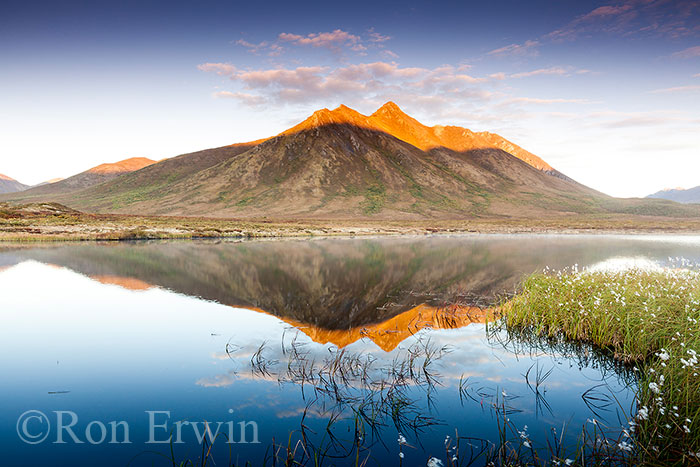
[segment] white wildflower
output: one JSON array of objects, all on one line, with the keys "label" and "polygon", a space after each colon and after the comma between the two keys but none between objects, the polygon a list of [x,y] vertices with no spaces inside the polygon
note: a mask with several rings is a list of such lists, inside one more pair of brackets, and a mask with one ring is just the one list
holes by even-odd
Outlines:
[{"label": "white wildflower", "polygon": [[631,452],[633,448],[633,446],[625,441],[622,441],[622,442],[618,444],[618,448],[622,450],[622,451]]},{"label": "white wildflower", "polygon": [[444,465],[442,461],[434,457],[431,457],[427,462],[427,467],[443,467],[443,465]]},{"label": "white wildflower", "polygon": [[638,411],[637,416],[638,419],[643,420],[648,420],[649,416],[648,408],[646,406],[642,406]]}]

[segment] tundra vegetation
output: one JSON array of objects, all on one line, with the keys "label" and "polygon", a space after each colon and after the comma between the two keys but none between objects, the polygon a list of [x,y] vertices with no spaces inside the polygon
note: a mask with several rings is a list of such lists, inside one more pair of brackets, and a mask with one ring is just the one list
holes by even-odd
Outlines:
[{"label": "tundra vegetation", "polygon": [[700,345],[700,273],[682,264],[680,268],[652,270],[598,271],[571,271],[536,274],[525,280],[519,293],[504,305],[504,324],[510,329],[552,339],[587,343],[608,353],[615,359],[633,368],[638,386],[636,413],[628,421],[624,439],[618,443],[619,449],[629,452],[630,464],[667,465],[694,464],[700,462],[700,374],[697,355]]}]

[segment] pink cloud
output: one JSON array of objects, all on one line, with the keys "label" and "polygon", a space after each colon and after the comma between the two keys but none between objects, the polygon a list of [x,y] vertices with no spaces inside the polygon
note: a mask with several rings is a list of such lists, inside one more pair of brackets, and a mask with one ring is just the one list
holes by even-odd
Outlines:
[{"label": "pink cloud", "polygon": [[658,89],[649,92],[656,94],[674,93],[687,92],[696,92],[700,91],[700,85],[688,85],[684,86],[681,86]]},{"label": "pink cloud", "polygon": [[219,98],[230,99],[234,99],[239,101],[249,106],[254,107],[264,104],[266,100],[263,96],[250,94],[246,93],[225,91],[220,91],[215,93],[214,92],[214,97]]},{"label": "pink cloud", "polygon": [[577,99],[555,98],[542,98],[520,97],[516,97],[518,98],[511,99],[510,102],[519,103],[546,104],[557,104],[561,103],[580,104],[587,104],[591,102],[585,99]]},{"label": "pink cloud", "polygon": [[[593,37],[600,34],[608,34],[620,36],[646,35],[670,37],[675,39],[700,34],[700,26],[697,20],[700,15],[700,3],[696,0],[679,0],[671,2],[667,0],[626,0],[618,3],[600,6],[575,18],[565,25],[538,38],[519,43],[515,43],[490,51],[488,55],[508,55],[531,56],[537,55],[537,48],[548,42],[571,41],[583,37]],[[681,58],[695,57],[698,53],[691,48],[674,55]]]},{"label": "pink cloud", "polygon": [[359,96],[369,99],[392,95],[408,91],[416,95],[433,96],[440,95],[458,97],[467,95],[471,98],[480,97],[485,98],[489,95],[482,90],[476,89],[475,85],[486,82],[488,78],[480,78],[464,73],[465,66],[456,67],[447,65],[431,69],[415,67],[402,67],[394,62],[377,61],[368,63],[351,64],[334,68],[318,66],[312,67],[258,69],[240,69],[228,63],[207,63],[197,66],[200,70],[225,76],[240,86],[239,90],[217,92],[215,96],[223,98],[232,98],[244,103],[255,106],[268,101],[277,103],[324,102],[330,98],[345,99],[353,99]]},{"label": "pink cloud", "polygon": [[321,47],[333,50],[338,50],[340,46],[347,45],[351,50],[358,51],[366,50],[365,46],[363,46],[361,37],[339,29],[330,32],[312,33],[305,36],[296,34],[284,33],[279,34],[278,39],[283,42],[287,42],[295,45],[304,46]]},{"label": "pink cloud", "polygon": [[565,75],[569,74],[568,70],[562,67],[548,67],[550,68],[545,68],[533,70],[534,71],[516,73],[509,76],[512,78],[522,78],[535,76],[542,75]]},{"label": "pink cloud", "polygon": [[514,43],[488,52],[489,55],[505,55],[528,56],[535,56],[539,54],[537,48],[540,44],[540,42],[536,40],[529,40],[522,44],[518,44]]},{"label": "pink cloud", "polygon": [[[370,48],[384,49],[383,43],[391,39],[390,36],[383,35],[371,29],[361,36],[341,29],[336,29],[328,32],[309,33],[305,35],[285,32],[279,33],[275,40],[256,43],[243,39],[237,40],[236,44],[246,48],[252,53],[258,53],[264,51],[271,56],[280,56],[285,50],[284,45],[303,47],[325,48],[336,53],[347,50],[357,53],[364,56]],[[387,56],[398,57],[392,51],[384,51]]]},{"label": "pink cloud", "polygon": [[700,57],[700,46],[695,46],[673,53],[671,57],[684,59],[689,58]]},{"label": "pink cloud", "polygon": [[199,70],[207,72],[213,72],[219,75],[228,76],[232,75],[236,73],[236,69],[234,65],[226,63],[205,63],[197,66]]}]

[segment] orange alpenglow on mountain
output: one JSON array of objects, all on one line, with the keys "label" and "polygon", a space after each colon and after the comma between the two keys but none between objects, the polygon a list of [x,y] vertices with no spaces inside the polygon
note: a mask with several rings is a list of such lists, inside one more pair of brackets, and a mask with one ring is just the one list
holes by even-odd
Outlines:
[{"label": "orange alpenglow on mountain", "polygon": [[57,178],[40,184],[25,191],[21,194],[25,200],[40,199],[54,201],[58,195],[67,194],[91,187],[111,180],[125,174],[134,172],[157,163],[149,158],[136,157],[113,163],[108,163],[102,164],[65,179]]},{"label": "orange alpenglow on mountain", "polygon": [[543,171],[550,171],[555,170],[542,159],[496,134],[488,132],[473,132],[468,129],[456,126],[444,126],[438,125],[429,127],[403,112],[394,102],[388,101],[370,116],[366,116],[344,105],[340,106],[333,110],[323,109],[317,111],[310,117],[301,123],[280,134],[285,135],[293,134],[309,129],[331,124],[346,124],[386,133],[425,151],[440,147],[462,152],[476,149],[493,148],[498,148],[522,160],[532,166]]},{"label": "orange alpenglow on mountain", "polygon": [[15,201],[36,200],[57,202],[81,211],[108,213],[197,216],[234,218],[321,218],[411,220],[432,218],[527,217],[590,212],[609,212],[611,201],[607,196],[580,184],[554,169],[540,158],[494,133],[478,132],[455,126],[426,126],[404,113],[396,104],[389,102],[368,116],[342,105],[334,110],[321,109],[299,124],[271,138],[189,153],[154,163],[147,159],[132,159],[115,164],[104,164],[60,182],[0,198]]},{"label": "orange alpenglow on mountain", "polygon": [[114,163],[105,163],[89,169],[88,172],[93,173],[107,174],[132,172],[138,170],[156,163],[156,161],[142,157],[134,157]]},{"label": "orange alpenglow on mountain", "polygon": [[23,184],[12,178],[6,175],[0,174],[0,194],[9,193],[19,192],[24,190],[28,188],[28,186]]},{"label": "orange alpenglow on mountain", "polygon": [[330,344],[343,348],[363,338],[368,338],[384,351],[389,352],[393,350],[406,339],[422,329],[453,329],[465,327],[471,324],[482,323],[495,320],[495,311],[471,306],[455,305],[447,307],[437,307],[426,304],[421,304],[380,323],[347,329],[338,330],[319,327],[312,324],[273,315],[260,308],[246,307],[238,307],[274,316],[302,332],[314,342],[321,344]]}]

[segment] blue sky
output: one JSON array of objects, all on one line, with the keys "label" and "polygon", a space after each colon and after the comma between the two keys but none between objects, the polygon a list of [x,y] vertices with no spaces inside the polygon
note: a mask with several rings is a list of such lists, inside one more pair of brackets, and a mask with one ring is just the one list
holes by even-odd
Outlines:
[{"label": "blue sky", "polygon": [[0,10],[0,172],[27,183],[68,176],[98,164],[138,156],[160,159],[192,151],[275,135],[321,107],[333,108],[342,103],[368,114],[389,99],[426,124],[453,124],[496,132],[536,154],[561,171],[587,185],[616,196],[642,196],[666,187],[700,185],[700,1],[632,0],[594,2],[561,0],[520,2],[304,2],[69,2],[3,2]]}]

